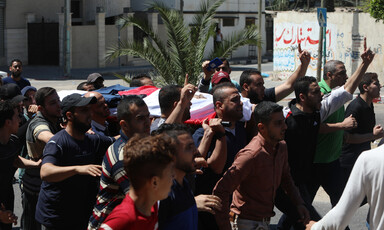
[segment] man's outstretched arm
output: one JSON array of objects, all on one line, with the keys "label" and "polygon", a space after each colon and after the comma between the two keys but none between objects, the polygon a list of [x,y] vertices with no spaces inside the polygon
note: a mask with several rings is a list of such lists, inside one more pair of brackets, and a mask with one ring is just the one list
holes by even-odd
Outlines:
[{"label": "man's outstretched arm", "polygon": [[299,54],[299,58],[301,62],[301,63],[296,70],[284,83],[280,85],[275,88],[275,95],[276,101],[279,101],[283,99],[293,92],[294,89],[293,86],[296,80],[301,77],[305,76],[308,67],[311,59],[311,56],[309,52],[305,50],[302,50],[299,42],[298,48]]}]

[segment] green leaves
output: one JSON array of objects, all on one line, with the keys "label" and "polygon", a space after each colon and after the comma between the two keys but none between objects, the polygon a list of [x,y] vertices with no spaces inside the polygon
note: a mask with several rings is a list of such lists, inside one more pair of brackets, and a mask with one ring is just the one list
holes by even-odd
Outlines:
[{"label": "green leaves", "polygon": [[383,20],[384,23],[384,0],[370,0],[368,4],[368,10],[371,16],[377,20]]},{"label": "green leaves", "polygon": [[[158,12],[164,24],[167,37],[166,43],[162,41],[157,33],[155,33],[147,21],[132,16],[119,19],[121,24],[125,27],[131,25],[136,26],[148,36],[143,38],[143,42],[135,41],[129,41],[121,42],[120,46],[111,46],[107,52],[107,57],[110,61],[121,56],[138,56],[148,61],[156,70],[159,76],[158,80],[166,84],[174,84],[183,85],[184,81],[185,75],[189,73],[189,81],[193,84],[197,84],[202,70],[201,65],[203,61],[207,43],[211,37],[215,36],[216,23],[214,17],[218,8],[222,5],[225,0],[203,0],[200,5],[198,12],[194,17],[192,23],[188,26],[184,21],[183,16],[179,10],[168,8],[161,2],[154,2],[150,4],[151,10]],[[223,46],[219,49],[215,51],[211,51],[208,58],[221,57],[226,57],[239,47],[248,44],[260,44],[260,38],[254,25],[241,31],[232,33],[229,37],[224,37]]]}]

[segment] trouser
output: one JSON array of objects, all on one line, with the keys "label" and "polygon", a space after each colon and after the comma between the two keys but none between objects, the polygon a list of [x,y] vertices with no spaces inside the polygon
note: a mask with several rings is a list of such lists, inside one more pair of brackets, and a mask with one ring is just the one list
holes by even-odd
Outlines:
[{"label": "trouser", "polygon": [[344,189],[342,182],[341,174],[341,170],[339,160],[334,161],[329,163],[314,163],[314,177],[311,182],[311,186],[309,186],[310,192],[313,196],[311,201],[313,202],[315,196],[320,186],[322,186],[326,193],[329,195],[332,207],[334,207],[338,202],[341,196]]},{"label": "trouser", "polygon": [[231,222],[231,224],[232,230],[270,230],[269,221],[257,221],[239,218],[238,215],[235,215],[233,222]]},{"label": "trouser", "polygon": [[38,193],[30,192],[28,189],[27,191],[24,187],[22,194],[22,201],[23,211],[20,222],[21,226],[21,229],[28,230],[41,230],[41,224],[36,221],[35,216],[36,209],[38,198]]},{"label": "trouser", "polygon": [[[305,229],[305,227],[302,223],[298,222],[300,218],[295,205],[293,204],[291,200],[281,187],[279,187],[276,193],[275,205],[280,211],[284,213],[281,217],[278,224],[277,229],[285,229],[289,230],[292,226],[295,230],[298,229]],[[309,212],[311,220],[317,221],[321,219],[321,217],[314,207],[312,205],[312,197],[315,196],[310,193],[311,189],[308,189],[308,185],[304,184],[298,184],[297,187],[304,202],[305,206]]]}]

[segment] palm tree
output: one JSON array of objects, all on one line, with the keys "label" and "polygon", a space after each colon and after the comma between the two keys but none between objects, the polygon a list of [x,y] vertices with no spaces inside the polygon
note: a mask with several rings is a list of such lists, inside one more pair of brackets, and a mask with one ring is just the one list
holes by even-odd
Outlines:
[{"label": "palm tree", "polygon": [[[124,26],[131,25],[135,26],[142,30],[146,35],[141,42],[135,41],[128,41],[120,43],[120,48],[116,46],[109,49],[107,53],[107,58],[112,60],[124,55],[138,56],[146,60],[153,66],[160,78],[160,84],[177,84],[182,85],[186,74],[188,74],[190,82],[196,84],[201,70],[201,66],[204,56],[204,51],[209,38],[215,34],[216,23],[213,19],[217,9],[225,0],[205,0],[201,2],[199,12],[195,16],[190,26],[185,25],[183,17],[180,11],[166,7],[162,2],[153,2],[149,7],[158,12],[165,26],[167,37],[167,43],[162,42],[158,34],[155,33],[147,21],[131,16],[122,18]],[[211,51],[208,58],[219,57],[228,57],[231,53],[239,47],[248,44],[260,45],[260,37],[255,26],[252,26],[223,38],[222,48]]]}]

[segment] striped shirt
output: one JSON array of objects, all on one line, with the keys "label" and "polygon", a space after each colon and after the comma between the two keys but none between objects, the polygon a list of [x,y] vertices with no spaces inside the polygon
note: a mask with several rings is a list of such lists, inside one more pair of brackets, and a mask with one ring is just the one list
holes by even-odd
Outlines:
[{"label": "striped shirt", "polygon": [[88,230],[98,229],[102,223],[115,207],[121,203],[125,196],[128,191],[130,183],[129,182],[126,173],[124,169],[123,160],[123,148],[127,141],[128,141],[128,137],[120,130],[121,137],[113,144],[108,148],[107,152],[104,157],[102,165],[102,174],[100,180],[100,185],[99,192],[97,196],[97,200],[88,224]]}]

